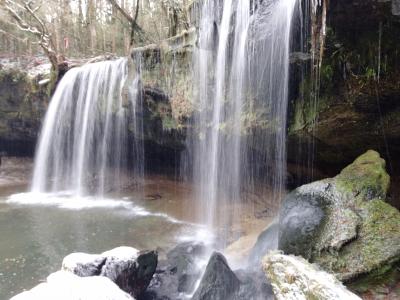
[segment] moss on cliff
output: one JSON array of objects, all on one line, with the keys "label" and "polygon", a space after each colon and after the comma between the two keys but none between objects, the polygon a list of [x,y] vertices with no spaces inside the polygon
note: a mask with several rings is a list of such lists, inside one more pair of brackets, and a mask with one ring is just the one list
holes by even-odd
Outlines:
[{"label": "moss on cliff", "polygon": [[29,77],[24,71],[13,69],[2,69],[0,72],[0,152],[3,151],[11,155],[33,155],[36,139],[40,126],[41,120],[45,112],[48,97],[45,89],[37,84],[41,77],[33,78]]},{"label": "moss on cliff", "polygon": [[293,162],[313,160],[316,167],[325,172],[334,172],[349,163],[361,152],[371,149],[381,152],[394,165],[399,163],[400,151],[400,87],[399,75],[400,61],[400,34],[399,16],[392,16],[390,2],[373,2],[369,0],[358,3],[340,0],[330,2],[327,14],[327,32],[324,55],[320,69],[319,90],[314,89],[311,73],[296,78],[299,82],[293,89],[298,91],[292,95],[289,120],[289,144],[303,147],[308,154],[311,146],[314,152],[308,157],[298,157],[298,153],[289,151],[289,160]]}]

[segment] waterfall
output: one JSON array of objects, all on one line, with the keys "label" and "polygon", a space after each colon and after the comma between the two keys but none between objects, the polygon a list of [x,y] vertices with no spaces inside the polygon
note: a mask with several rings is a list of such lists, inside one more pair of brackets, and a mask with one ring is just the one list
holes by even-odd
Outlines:
[{"label": "waterfall", "polygon": [[242,194],[243,190],[255,189],[256,185],[269,185],[273,192],[272,196],[276,202],[284,188],[286,165],[286,116],[288,92],[290,33],[292,16],[296,0],[247,1],[219,0],[205,0],[202,6],[199,27],[198,46],[194,54],[194,92],[196,96],[193,104],[195,111],[188,140],[188,152],[187,157],[193,165],[192,176],[196,189],[196,199],[199,221],[205,224],[212,230],[222,232],[222,243],[226,242],[227,231],[231,224],[238,222],[245,199]]},{"label": "waterfall", "polygon": [[[132,147],[128,142],[129,135],[128,126],[133,136],[137,136],[142,127],[140,119],[135,116],[140,113],[142,102],[139,77],[140,69],[134,79],[128,72],[129,64],[128,58],[119,60],[94,63],[71,69],[61,80],[50,102],[44,121],[36,153],[32,187],[32,192],[54,192],[67,191],[80,196],[88,193],[102,195],[108,191],[117,189],[124,180],[124,173],[128,165],[128,161],[132,160],[134,164],[130,169],[137,173],[141,173],[143,168],[143,147],[140,142],[134,142]],[[137,59],[138,64],[140,67],[140,59]]]}]

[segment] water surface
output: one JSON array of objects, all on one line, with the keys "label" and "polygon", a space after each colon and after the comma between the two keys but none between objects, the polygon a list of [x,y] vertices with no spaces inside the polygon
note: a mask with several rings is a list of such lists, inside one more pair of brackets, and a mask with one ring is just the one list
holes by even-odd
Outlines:
[{"label": "water surface", "polygon": [[44,280],[51,273],[60,269],[63,257],[72,252],[100,253],[121,245],[131,246],[140,249],[157,249],[161,255],[178,243],[183,240],[195,239],[197,234],[202,231],[200,227],[190,222],[179,220],[185,209],[179,204],[182,190],[170,182],[159,179],[149,181],[148,187],[152,190],[144,193],[144,198],[140,198],[131,192],[124,195],[111,195],[107,198],[86,197],[79,199],[72,197],[66,193],[52,194],[20,193],[26,190],[26,185],[4,185],[0,187],[0,299],[8,299],[15,294],[31,288]]}]

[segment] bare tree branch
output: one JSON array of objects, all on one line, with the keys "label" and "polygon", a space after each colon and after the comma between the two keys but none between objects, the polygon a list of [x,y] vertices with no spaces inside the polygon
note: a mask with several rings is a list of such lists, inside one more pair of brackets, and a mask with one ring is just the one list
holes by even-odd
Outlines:
[{"label": "bare tree branch", "polygon": [[116,0],[109,0],[109,1],[114,7],[115,8],[131,23],[135,21],[134,20],[130,14],[118,4]]},{"label": "bare tree branch", "polygon": [[[54,70],[58,70],[58,65],[57,54],[54,49],[52,40],[48,30],[45,24],[40,17],[36,14],[38,8],[33,9],[31,6],[33,0],[25,1],[21,4],[13,0],[5,0],[5,8],[9,13],[12,18],[16,21],[16,26],[21,30],[32,34],[37,37],[38,43],[48,57],[54,69]],[[33,18],[39,26],[34,24],[30,23],[24,19],[19,11],[25,12]]]},{"label": "bare tree branch", "polygon": [[141,0],[137,0],[136,3],[136,9],[134,18],[134,22],[137,23],[137,20],[139,12],[139,6],[140,2],[139,1]]},{"label": "bare tree branch", "polygon": [[144,30],[137,24],[137,20],[139,12],[139,0],[136,1],[135,16],[133,17],[123,8],[120,6],[116,0],[109,0],[113,7],[119,11],[131,25],[131,39],[130,44],[132,47],[134,40],[134,33],[137,32],[139,36],[142,41],[152,42],[152,40],[146,35]]}]

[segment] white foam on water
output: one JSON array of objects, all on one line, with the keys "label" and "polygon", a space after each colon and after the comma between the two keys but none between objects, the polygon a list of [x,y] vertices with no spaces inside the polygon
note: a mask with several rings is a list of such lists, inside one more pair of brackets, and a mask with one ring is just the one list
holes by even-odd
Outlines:
[{"label": "white foam on water", "polygon": [[105,209],[113,209],[116,211],[120,211],[125,212],[132,216],[147,217],[158,217],[163,218],[172,223],[182,224],[186,224],[186,223],[170,216],[168,214],[148,211],[141,206],[135,205],[133,201],[115,199],[91,196],[77,196],[67,190],[62,192],[52,193],[43,193],[33,192],[14,194],[8,197],[5,203],[17,205],[41,206],[56,207],[61,209],[72,210]]},{"label": "white foam on water", "polygon": [[211,230],[206,226],[201,224],[189,223],[193,226],[198,228],[193,232],[192,230],[186,232],[182,232],[182,233],[177,240],[181,243],[186,242],[199,242],[203,243],[207,246],[212,246],[215,241],[215,236]]},{"label": "white foam on water", "polygon": [[140,214],[141,210],[128,201],[103,198],[98,198],[91,196],[77,196],[67,191],[62,192],[52,193],[40,193],[34,192],[15,194],[9,197],[6,202],[12,204],[39,206],[55,206],[63,209],[76,210],[99,208],[122,208],[132,210],[137,210]]}]

